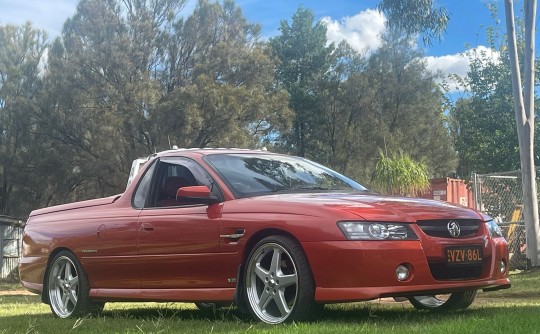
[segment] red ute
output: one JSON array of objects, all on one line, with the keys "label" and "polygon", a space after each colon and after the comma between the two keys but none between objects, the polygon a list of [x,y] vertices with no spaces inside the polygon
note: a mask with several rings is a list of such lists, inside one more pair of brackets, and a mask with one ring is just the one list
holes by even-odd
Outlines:
[{"label": "red ute", "polygon": [[20,274],[22,284],[29,290],[39,293],[55,315],[62,318],[101,311],[106,301],[173,301],[196,302],[201,308],[214,302],[218,305],[233,302],[243,309],[247,308],[256,319],[271,324],[305,319],[313,309],[328,303],[368,300],[384,297],[405,297],[418,309],[449,309],[466,308],[474,301],[477,289],[496,290],[510,287],[507,268],[508,248],[500,230],[490,217],[470,209],[432,200],[383,196],[372,193],[354,181],[314,162],[301,158],[250,150],[189,149],[166,151],[150,157],[122,195],[40,209],[32,212],[25,229]]}]

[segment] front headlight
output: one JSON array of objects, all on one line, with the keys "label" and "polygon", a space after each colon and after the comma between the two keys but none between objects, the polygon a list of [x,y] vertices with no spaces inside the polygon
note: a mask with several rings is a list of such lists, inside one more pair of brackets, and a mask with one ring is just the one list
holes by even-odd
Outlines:
[{"label": "front headlight", "polygon": [[494,220],[491,220],[485,223],[485,225],[489,232],[491,237],[494,238],[499,237],[503,237],[503,235],[502,231],[498,225]]},{"label": "front headlight", "polygon": [[419,240],[408,224],[371,222],[357,222],[346,221],[336,223],[340,229],[348,240]]}]

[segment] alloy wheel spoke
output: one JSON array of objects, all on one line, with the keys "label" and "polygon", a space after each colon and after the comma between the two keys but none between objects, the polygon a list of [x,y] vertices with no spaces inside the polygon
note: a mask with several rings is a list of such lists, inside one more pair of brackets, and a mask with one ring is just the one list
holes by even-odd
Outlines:
[{"label": "alloy wheel spoke", "polygon": [[61,290],[63,287],[63,280],[59,277],[57,277],[55,281],[56,288],[57,287],[59,287]]},{"label": "alloy wheel spoke", "polygon": [[74,276],[76,277],[70,277],[72,278],[68,279],[68,282],[72,288],[72,289],[77,286],[78,282],[78,276]]},{"label": "alloy wheel spoke", "polygon": [[281,314],[281,316],[285,316],[290,313],[290,310],[287,304],[284,294],[284,290],[279,290],[275,297],[274,298],[276,304]]},{"label": "alloy wheel spoke", "polygon": [[58,266],[58,272],[57,270],[58,275],[58,279],[59,278],[65,277],[66,263],[64,262],[60,262]]},{"label": "alloy wheel spoke", "polygon": [[281,257],[282,253],[279,249],[275,248],[273,251],[273,253],[270,268],[270,272],[272,272],[276,275],[278,275],[278,273],[281,273]]},{"label": "alloy wheel spoke", "polygon": [[297,283],[297,276],[295,272],[294,274],[288,275],[280,275],[278,276],[280,288],[284,289],[285,288],[289,286],[294,285]]},{"label": "alloy wheel spoke", "polygon": [[265,289],[264,289],[261,294],[259,302],[259,308],[263,311],[265,310],[269,302],[271,301],[272,297],[270,292]]},{"label": "alloy wheel spoke", "polygon": [[68,292],[69,296],[69,299],[72,303],[74,307],[77,303],[77,295],[75,290],[72,290]]},{"label": "alloy wheel spoke", "polygon": [[64,279],[69,280],[72,278],[71,270],[71,266],[70,265],[66,260],[65,265]]},{"label": "alloy wheel spoke", "polygon": [[63,294],[62,292],[61,305],[62,311],[67,312],[68,310],[68,304],[69,296],[68,292],[64,292]]},{"label": "alloy wheel spoke", "polygon": [[269,272],[265,270],[265,269],[261,267],[260,263],[257,263],[255,267],[254,272],[260,280],[264,282],[267,277],[269,274]]},{"label": "alloy wheel spoke", "polygon": [[416,296],[415,298],[419,301],[421,302],[428,299],[434,298],[436,296]]},{"label": "alloy wheel spoke", "polygon": [[443,305],[445,302],[442,300],[441,300],[434,295],[430,295],[428,296],[417,296],[415,297],[417,301],[428,307],[437,307]]}]

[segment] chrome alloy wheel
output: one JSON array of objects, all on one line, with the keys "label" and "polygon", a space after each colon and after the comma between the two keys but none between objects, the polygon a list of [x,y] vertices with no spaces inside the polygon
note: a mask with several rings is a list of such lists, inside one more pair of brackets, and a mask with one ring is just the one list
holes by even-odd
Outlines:
[{"label": "chrome alloy wheel", "polygon": [[421,310],[442,311],[464,309],[470,306],[474,301],[478,290],[467,290],[469,291],[457,292],[449,294],[428,295],[424,295],[409,297],[409,300],[414,307]]},{"label": "chrome alloy wheel", "polygon": [[256,250],[250,258],[248,265],[246,279],[246,292],[250,306],[257,317],[263,321],[270,324],[276,324],[285,321],[292,311],[295,305],[298,294],[298,273],[292,256],[284,247],[276,243],[264,243]]},{"label": "chrome alloy wheel", "polygon": [[80,295],[79,282],[79,276],[72,260],[66,256],[62,256],[57,258],[51,266],[48,278],[48,293],[51,307],[56,315],[61,318],[67,318],[74,312]]},{"label": "chrome alloy wheel", "polygon": [[425,296],[415,296],[413,297],[415,300],[426,308],[435,308],[443,306],[447,301],[450,295],[427,295]]}]

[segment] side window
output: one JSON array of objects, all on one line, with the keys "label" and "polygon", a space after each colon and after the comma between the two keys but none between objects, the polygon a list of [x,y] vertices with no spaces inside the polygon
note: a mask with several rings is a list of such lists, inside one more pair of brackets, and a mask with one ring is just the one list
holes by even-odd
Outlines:
[{"label": "side window", "polygon": [[211,189],[213,195],[219,198],[223,198],[220,191],[211,177],[199,164],[192,160],[186,158],[174,157],[160,158],[156,172],[155,182],[153,184],[150,197],[153,199],[145,207],[168,207],[188,205],[192,205],[196,203],[183,203],[176,200],[176,195],[177,191],[180,187],[204,185]]},{"label": "side window", "polygon": [[154,162],[146,171],[144,176],[140,181],[135,192],[133,199],[133,207],[138,208],[143,208],[146,202],[149,197],[151,186],[151,181],[154,174],[156,163]]}]

